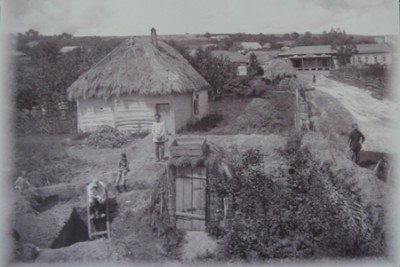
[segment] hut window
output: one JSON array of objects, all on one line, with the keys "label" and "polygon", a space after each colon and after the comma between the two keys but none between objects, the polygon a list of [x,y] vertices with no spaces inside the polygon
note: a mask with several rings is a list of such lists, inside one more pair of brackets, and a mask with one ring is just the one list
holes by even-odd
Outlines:
[{"label": "hut window", "polygon": [[195,115],[199,115],[199,94],[195,94],[194,105],[194,113]]}]

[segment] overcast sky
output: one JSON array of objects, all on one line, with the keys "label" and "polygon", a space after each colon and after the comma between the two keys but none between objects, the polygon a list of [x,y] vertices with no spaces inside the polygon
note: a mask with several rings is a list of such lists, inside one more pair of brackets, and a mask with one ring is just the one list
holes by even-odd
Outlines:
[{"label": "overcast sky", "polygon": [[320,33],[333,27],[345,29],[347,33],[372,35],[391,34],[399,34],[399,0],[145,0],[141,1],[137,0],[3,0],[2,12],[7,32],[25,32],[31,28],[47,35],[58,34],[65,32],[78,36],[85,35],[98,35],[102,36],[117,35],[137,35],[148,34],[151,27],[155,27],[158,34],[211,33],[234,33],[238,32],[253,33],[283,33],[296,31],[302,33],[309,31],[313,33]]}]

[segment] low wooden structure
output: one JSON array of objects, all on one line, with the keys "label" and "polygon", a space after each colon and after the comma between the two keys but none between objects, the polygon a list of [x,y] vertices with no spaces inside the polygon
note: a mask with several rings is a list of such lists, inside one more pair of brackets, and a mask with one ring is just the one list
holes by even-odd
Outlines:
[{"label": "low wooden structure", "polygon": [[168,174],[169,186],[173,187],[169,195],[168,204],[169,222],[178,229],[193,231],[204,231],[209,227],[215,225],[223,225],[226,217],[224,199],[218,195],[212,187],[212,180],[221,175],[228,169],[226,164],[222,163],[220,156],[207,142],[206,138],[196,137],[182,137],[174,140],[170,147],[171,157],[168,163]]}]

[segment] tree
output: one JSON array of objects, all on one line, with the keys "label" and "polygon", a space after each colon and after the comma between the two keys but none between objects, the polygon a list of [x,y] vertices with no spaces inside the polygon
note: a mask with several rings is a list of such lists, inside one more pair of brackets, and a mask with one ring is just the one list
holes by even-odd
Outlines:
[{"label": "tree", "polygon": [[204,37],[207,37],[205,38],[210,39],[211,38],[211,34],[208,32],[207,31],[204,35]]},{"label": "tree", "polygon": [[284,40],[291,40],[291,36],[287,33],[285,33],[282,38]]},{"label": "tree", "polygon": [[37,104],[45,107],[49,112],[59,102],[67,100],[67,94],[66,90],[78,77],[89,69],[93,64],[97,62],[107,54],[120,43],[119,39],[103,41],[97,37],[91,37],[81,41],[81,45],[88,48],[78,48],[64,55],[59,52],[62,42],[57,36],[40,40],[38,45],[26,51],[31,60],[27,61],[16,61],[14,76],[15,100],[18,108],[24,108],[31,109],[33,105]]},{"label": "tree", "polygon": [[337,57],[339,65],[340,66],[345,66],[350,63],[352,55],[356,54],[358,52],[356,46],[354,45],[343,45],[339,46],[332,46],[333,49],[337,51]]},{"label": "tree", "polygon": [[71,39],[73,36],[70,34],[63,32],[65,33],[63,33],[60,35],[59,36],[60,39]]},{"label": "tree", "polygon": [[213,90],[210,93],[212,99],[216,99],[220,97],[223,92],[224,85],[228,84],[232,79],[236,77],[236,69],[234,65],[230,62],[228,58],[218,57],[213,56],[210,49],[202,50],[203,49],[198,49],[195,56],[189,60],[192,65],[210,84]]},{"label": "tree", "polygon": [[292,32],[291,35],[291,39],[293,40],[297,40],[300,36],[297,32]]},{"label": "tree", "polygon": [[257,56],[253,53],[251,53],[249,59],[249,65],[248,70],[250,75],[256,75],[258,71],[259,65],[259,61],[258,63]]}]

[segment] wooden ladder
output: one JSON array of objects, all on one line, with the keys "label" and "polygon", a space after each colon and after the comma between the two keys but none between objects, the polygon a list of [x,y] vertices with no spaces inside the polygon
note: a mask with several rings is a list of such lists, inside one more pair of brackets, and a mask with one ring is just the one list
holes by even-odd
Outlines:
[{"label": "wooden ladder", "polygon": [[90,218],[90,208],[88,204],[87,207],[88,228],[88,232],[89,238],[91,240],[98,238],[97,237],[105,236],[106,238],[110,238],[110,222],[108,194],[106,189],[106,216],[101,218]]}]

